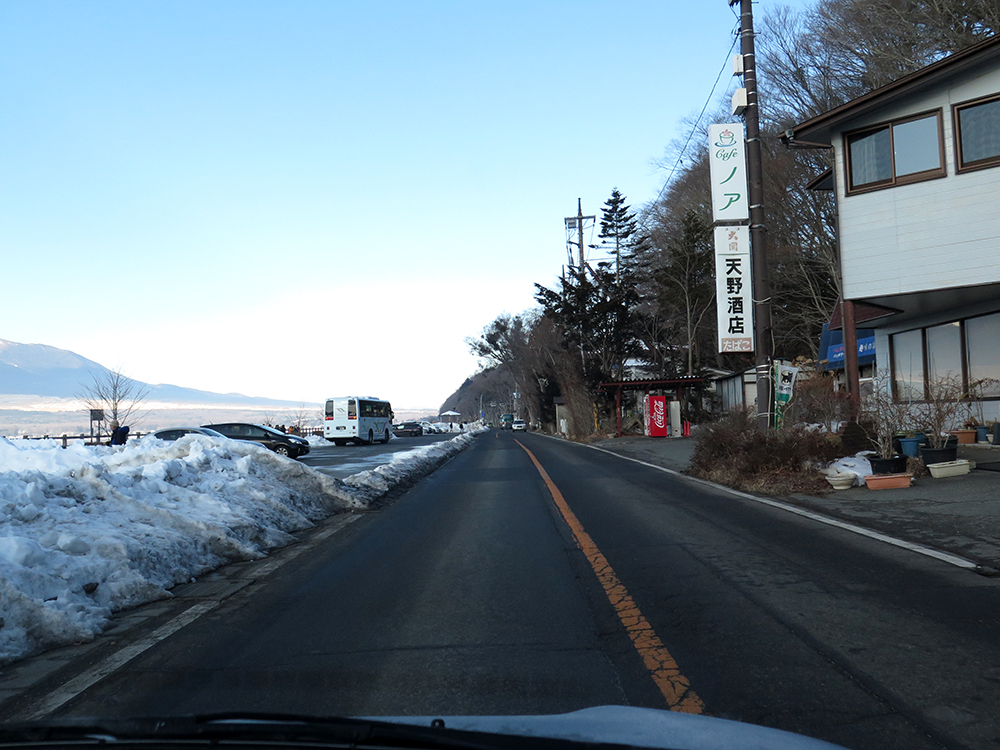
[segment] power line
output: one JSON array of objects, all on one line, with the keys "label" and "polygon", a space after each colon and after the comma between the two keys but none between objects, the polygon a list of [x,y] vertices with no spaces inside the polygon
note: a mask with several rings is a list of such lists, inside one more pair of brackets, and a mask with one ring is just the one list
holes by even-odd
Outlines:
[{"label": "power line", "polygon": [[663,185],[653,203],[658,203],[669,184],[671,178],[677,171],[680,163],[686,154],[688,148],[715,93],[719,83],[724,74],[731,64],[732,53],[740,39],[739,34],[734,34],[734,40],[727,54],[726,60],[720,71],[714,84],[679,154],[675,163],[668,172]]}]

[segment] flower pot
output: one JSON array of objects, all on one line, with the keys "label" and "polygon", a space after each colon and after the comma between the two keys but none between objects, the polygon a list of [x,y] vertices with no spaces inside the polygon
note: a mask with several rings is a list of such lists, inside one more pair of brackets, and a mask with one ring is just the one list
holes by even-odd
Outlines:
[{"label": "flower pot", "polygon": [[969,462],[964,460],[956,460],[954,461],[928,464],[927,467],[933,478],[939,478],[969,474],[970,467]]},{"label": "flower pot", "polygon": [[845,490],[850,488],[854,485],[855,479],[855,474],[840,472],[826,475],[826,479],[831,486],[836,490]]},{"label": "flower pot", "polygon": [[896,474],[905,472],[906,468],[906,455],[883,458],[873,456],[868,458],[872,470],[872,474],[877,475]]},{"label": "flower pot", "polygon": [[987,443],[989,435],[989,428],[986,426],[976,426],[977,442],[982,443]]},{"label": "flower pot", "polygon": [[912,475],[905,473],[895,473],[897,474],[874,475],[865,476],[865,482],[869,489],[873,490],[899,488],[904,488],[909,487],[911,483]]},{"label": "flower pot", "polygon": [[950,434],[956,437],[958,444],[973,444],[976,440],[976,429],[961,429],[959,430],[954,430],[950,431]]},{"label": "flower pot", "polygon": [[941,448],[932,448],[925,446],[920,448],[920,455],[925,465],[928,466],[932,463],[938,463],[954,461],[957,459],[957,444],[956,446]]},{"label": "flower pot", "polygon": [[901,452],[904,456],[917,457],[920,445],[920,438],[916,437],[911,438],[900,438],[899,440]]}]

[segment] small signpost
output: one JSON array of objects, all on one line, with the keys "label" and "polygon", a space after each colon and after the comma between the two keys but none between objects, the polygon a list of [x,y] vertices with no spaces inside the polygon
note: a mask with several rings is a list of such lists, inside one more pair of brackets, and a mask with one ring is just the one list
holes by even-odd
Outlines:
[{"label": "small signpost", "polygon": [[[90,409],[90,432],[91,442],[94,443],[94,427],[95,421],[99,426],[105,419],[103,409]],[[98,439],[100,435],[100,426],[98,429]]]}]

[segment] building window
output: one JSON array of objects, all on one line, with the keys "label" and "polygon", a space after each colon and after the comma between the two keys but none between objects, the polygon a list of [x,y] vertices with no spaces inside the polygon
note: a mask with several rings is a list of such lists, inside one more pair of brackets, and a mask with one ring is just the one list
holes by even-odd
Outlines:
[{"label": "building window", "polygon": [[960,171],[976,169],[1000,165],[1000,95],[990,99],[957,105],[954,109],[957,137],[957,164]]},{"label": "building window", "polygon": [[[1000,312],[891,335],[890,352],[894,393],[898,400],[920,401],[926,398],[926,384],[948,378],[958,379],[966,390],[975,389],[984,398],[1000,399]],[[974,388],[979,383],[985,383],[978,389]]]},{"label": "building window", "polygon": [[891,338],[893,374],[893,385],[897,400],[923,400],[925,396],[923,363],[924,359],[923,340],[922,329],[893,335]]},{"label": "building window", "polygon": [[942,145],[941,112],[938,111],[880,125],[846,136],[846,152],[849,193],[899,185],[945,176]]},{"label": "building window", "polygon": [[925,335],[928,379],[932,382],[938,381],[944,378],[962,378],[962,359],[961,326],[959,322],[953,322],[943,325],[927,328]]},{"label": "building window", "polygon": [[1000,313],[965,320],[965,328],[967,347],[967,360],[969,383],[989,379],[983,390],[983,395],[989,397],[1000,397]]}]

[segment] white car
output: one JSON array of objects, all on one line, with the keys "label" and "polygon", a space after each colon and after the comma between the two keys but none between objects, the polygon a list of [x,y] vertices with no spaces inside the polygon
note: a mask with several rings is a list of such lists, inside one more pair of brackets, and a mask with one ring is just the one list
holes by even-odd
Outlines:
[{"label": "white car", "polygon": [[527,425],[525,421],[520,419],[515,419],[512,424],[512,431],[527,431]]}]

